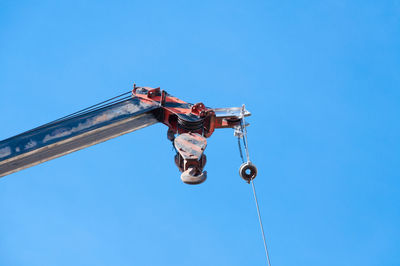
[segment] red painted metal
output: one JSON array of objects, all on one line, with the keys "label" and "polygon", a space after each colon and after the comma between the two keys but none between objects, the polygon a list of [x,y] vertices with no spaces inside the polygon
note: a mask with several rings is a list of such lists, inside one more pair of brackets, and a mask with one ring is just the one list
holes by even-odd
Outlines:
[{"label": "red painted metal", "polygon": [[[202,103],[190,104],[175,97],[170,95],[160,88],[140,87],[133,86],[132,95],[144,101],[158,102],[163,110],[159,121],[168,126],[170,131],[181,134],[191,132],[200,134],[207,138],[211,136],[216,128],[232,128],[241,122],[238,120],[232,120],[232,121],[216,117],[215,113],[212,109],[207,107]],[[203,122],[200,128],[192,130],[179,127],[178,122],[179,118],[190,121],[191,117]]]}]

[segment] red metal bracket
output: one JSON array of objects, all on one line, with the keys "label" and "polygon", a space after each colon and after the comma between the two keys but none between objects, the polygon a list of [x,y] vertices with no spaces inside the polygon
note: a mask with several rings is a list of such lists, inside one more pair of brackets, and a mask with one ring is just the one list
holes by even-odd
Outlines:
[{"label": "red metal bracket", "polygon": [[198,133],[206,137],[210,137],[214,131],[215,127],[215,113],[211,108],[207,108],[203,103],[191,104],[181,100],[169,94],[160,88],[138,87],[134,86],[132,93],[133,96],[145,101],[158,102],[163,110],[160,119],[161,122],[168,126],[171,131],[179,134],[191,132],[194,133]]}]

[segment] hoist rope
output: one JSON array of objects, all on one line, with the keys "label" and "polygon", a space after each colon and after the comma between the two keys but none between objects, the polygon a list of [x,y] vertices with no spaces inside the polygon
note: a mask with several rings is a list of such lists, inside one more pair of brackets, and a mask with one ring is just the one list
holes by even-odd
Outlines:
[{"label": "hoist rope", "polygon": [[241,144],[241,139],[242,138],[238,137],[238,144],[241,160],[242,158],[242,163],[246,162],[245,161],[243,155]]},{"label": "hoist rope", "polygon": [[69,116],[62,119],[56,120],[56,122],[62,121],[68,119],[75,118],[75,117],[83,115],[91,112],[96,111],[105,107],[107,107],[113,104],[118,103],[131,98],[131,96],[128,96],[124,97],[114,101],[108,102],[104,104],[99,104],[92,108],[87,110],[84,113],[83,111],[78,113],[74,115],[69,115]]},{"label": "hoist rope", "polygon": [[[122,94],[109,99],[101,102],[68,115],[55,120],[35,128],[23,133],[21,134],[23,134],[49,126],[60,122],[65,120],[74,118],[81,115],[87,114],[87,113],[95,111],[108,106],[112,104],[118,103],[128,99],[132,97],[133,96],[125,96],[131,93],[131,91]],[[124,96],[126,97],[121,97]]]},{"label": "hoist rope", "polygon": [[[250,160],[248,148],[247,135],[247,131],[245,122],[245,118],[244,114],[242,114],[241,123],[241,128],[243,135],[242,133],[242,137],[246,154],[247,160],[247,162],[250,162]],[[243,110],[242,112],[244,112]],[[244,106],[243,107],[244,109]]]},{"label": "hoist rope", "polygon": [[256,205],[259,221],[260,226],[263,240],[264,246],[265,251],[268,264],[268,266],[271,266],[268,250],[266,242],[266,240],[264,232],[263,225],[261,217],[261,215],[257,198],[256,193],[254,182],[254,180],[251,180],[251,183],[253,192]]},{"label": "hoist rope", "polygon": [[[266,242],[266,238],[265,235],[262,221],[261,216],[261,214],[259,206],[255,188],[254,180],[252,179],[250,182],[252,186],[252,189],[256,205],[257,212],[263,241],[265,252],[267,260],[268,266],[271,266],[268,250]],[[245,162],[243,155],[241,144],[241,142],[240,140],[244,138],[242,137],[238,137],[238,143],[240,155],[243,163]]]},{"label": "hoist rope", "polygon": [[111,101],[118,98],[122,98],[121,97],[131,93],[130,91],[122,94],[109,99],[96,104],[78,111],[63,117],[53,121],[49,123],[49,124],[57,122],[74,117],[75,117],[84,113],[87,113],[92,111],[97,110],[101,108],[117,102],[122,101],[126,99],[131,97],[132,96],[125,97],[121,99],[116,100],[112,102],[109,101]]},{"label": "hoist rope", "polygon": [[[246,153],[247,163],[250,163],[249,151],[248,150],[247,132],[244,115],[245,108],[243,104],[242,111],[242,112],[240,124],[240,131],[238,135],[238,143],[240,155],[241,158],[243,163],[245,163],[241,145],[241,140],[243,141],[243,145]],[[265,235],[259,206],[254,183],[254,179],[251,179],[250,181],[256,205],[257,212],[261,231],[264,247],[268,266],[271,266]]]}]

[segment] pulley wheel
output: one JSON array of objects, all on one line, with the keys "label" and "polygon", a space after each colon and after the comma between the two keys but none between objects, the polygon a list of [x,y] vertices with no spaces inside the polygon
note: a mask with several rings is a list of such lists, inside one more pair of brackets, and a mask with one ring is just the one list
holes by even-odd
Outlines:
[{"label": "pulley wheel", "polygon": [[246,162],[242,164],[239,169],[239,173],[240,177],[246,181],[246,182],[250,183],[250,181],[254,179],[257,175],[257,169],[255,165],[254,165],[250,162]]}]

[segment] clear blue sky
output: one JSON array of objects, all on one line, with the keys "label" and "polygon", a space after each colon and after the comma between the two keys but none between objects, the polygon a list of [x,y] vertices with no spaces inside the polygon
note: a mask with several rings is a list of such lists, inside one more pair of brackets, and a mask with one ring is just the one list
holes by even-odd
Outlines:
[{"label": "clear blue sky", "polygon": [[[143,86],[158,86],[188,102],[202,102],[211,107],[241,106],[244,102],[253,115],[250,119],[249,138],[250,154],[260,171],[256,183],[273,266],[314,265],[369,266],[400,265],[400,125],[400,1],[35,1],[2,1],[0,6],[0,139],[4,139],[131,89],[133,82]],[[109,141],[0,179],[0,266],[81,265],[266,265],[251,188],[237,174],[240,160],[232,130],[220,130],[211,137],[206,151],[208,180],[200,186],[189,186],[181,183],[170,142],[166,138],[166,127],[160,124]]]}]

